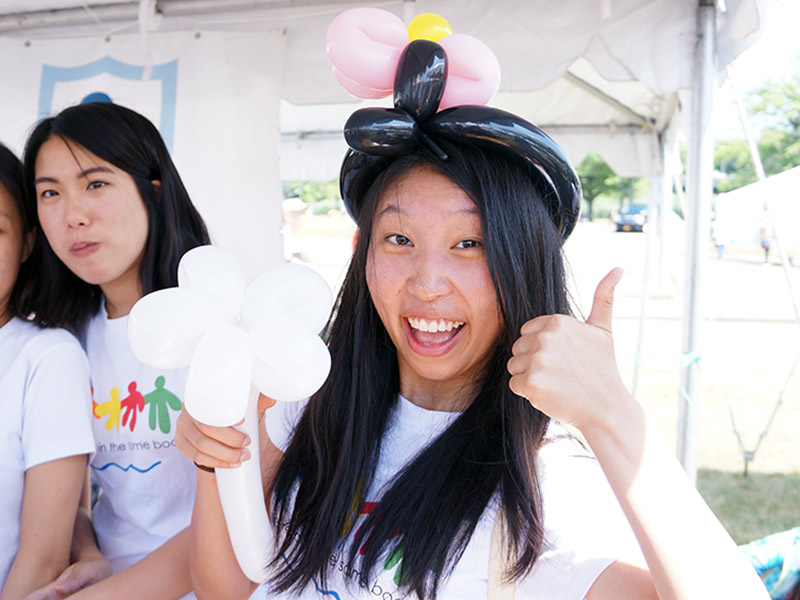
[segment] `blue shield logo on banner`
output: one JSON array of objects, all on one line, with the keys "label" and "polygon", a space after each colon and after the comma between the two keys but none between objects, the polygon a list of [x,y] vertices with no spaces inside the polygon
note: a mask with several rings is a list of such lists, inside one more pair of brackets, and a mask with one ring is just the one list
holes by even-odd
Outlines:
[{"label": "blue shield logo on banner", "polygon": [[157,126],[168,149],[172,151],[174,137],[177,70],[177,59],[160,65],[153,65],[149,80],[143,81],[144,66],[127,64],[107,56],[93,62],[73,67],[60,67],[43,64],[38,107],[38,119],[46,118],[68,106],[82,102],[103,101],[117,102],[148,116]]}]

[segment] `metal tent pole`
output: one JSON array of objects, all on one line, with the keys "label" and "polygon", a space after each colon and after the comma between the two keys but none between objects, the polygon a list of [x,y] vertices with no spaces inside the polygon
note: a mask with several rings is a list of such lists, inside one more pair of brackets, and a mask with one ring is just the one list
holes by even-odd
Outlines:
[{"label": "metal tent pole", "polygon": [[687,188],[686,249],[684,291],[684,305],[677,450],[678,458],[691,479],[696,482],[697,424],[698,405],[700,400],[700,357],[703,314],[702,307],[702,268],[706,258],[707,241],[709,236],[713,162],[713,137],[710,125],[715,83],[715,65],[716,9],[714,0],[698,0],[697,33],[695,52],[689,141],[687,149]]},{"label": "metal tent pole", "polygon": [[673,152],[672,143],[667,140],[668,132],[663,132],[659,138],[659,145],[661,152],[661,176],[659,180],[660,191],[659,221],[658,225],[659,229],[658,239],[659,245],[657,256],[657,280],[656,289],[658,294],[663,295],[667,293],[667,278],[671,275],[672,263],[671,253],[675,251],[675,244],[668,238],[675,235],[668,223],[673,209],[673,191],[674,179]]},{"label": "metal tent pole", "polygon": [[653,133],[651,137],[651,160],[650,189],[647,213],[646,247],[645,251],[640,310],[636,354],[633,373],[632,392],[633,396],[638,398],[641,370],[643,360],[648,307],[650,297],[651,281],[651,273],[653,265],[653,250],[662,226],[662,215],[659,214],[658,207],[661,202],[661,196],[662,188],[658,183],[663,175],[660,171],[661,161],[661,151],[660,136]]}]

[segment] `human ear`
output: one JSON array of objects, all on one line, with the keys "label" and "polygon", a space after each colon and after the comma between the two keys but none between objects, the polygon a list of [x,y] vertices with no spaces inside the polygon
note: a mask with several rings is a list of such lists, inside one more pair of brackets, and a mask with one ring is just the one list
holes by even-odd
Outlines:
[{"label": "human ear", "polygon": [[161,200],[162,184],[160,180],[151,180],[151,184],[152,184],[156,194],[156,196],[159,201]]}]

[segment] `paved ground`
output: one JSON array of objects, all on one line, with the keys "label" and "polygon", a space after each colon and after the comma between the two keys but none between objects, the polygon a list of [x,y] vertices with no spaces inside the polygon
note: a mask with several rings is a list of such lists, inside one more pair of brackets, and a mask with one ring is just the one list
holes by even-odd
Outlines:
[{"label": "paved ground", "polygon": [[[701,396],[696,399],[700,413],[698,465],[723,470],[741,470],[742,458],[730,421],[729,404],[746,447],[752,448],[764,429],[800,349],[800,333],[782,269],[776,264],[765,264],[759,249],[729,248],[721,261],[712,248],[704,265],[702,294],[707,317],[703,329]],[[675,436],[681,355],[683,297],[683,247],[679,242],[668,247],[669,257],[663,262],[662,277],[658,277],[658,260],[652,261],[641,352],[637,352],[644,285],[646,234],[636,233],[615,233],[607,223],[580,223],[566,245],[575,304],[583,314],[588,314],[595,285],[613,266],[624,266],[626,273],[616,292],[614,327],[618,363],[630,388],[637,357],[640,361],[639,398],[671,438]],[[800,472],[800,442],[796,441],[800,426],[800,374],[791,378],[775,420],[751,467],[751,471],[776,472]],[[307,221],[298,231],[296,239],[304,258],[336,288],[350,254],[353,229],[344,220],[326,224],[323,217]],[[800,292],[800,267],[791,269],[796,288]]]}]

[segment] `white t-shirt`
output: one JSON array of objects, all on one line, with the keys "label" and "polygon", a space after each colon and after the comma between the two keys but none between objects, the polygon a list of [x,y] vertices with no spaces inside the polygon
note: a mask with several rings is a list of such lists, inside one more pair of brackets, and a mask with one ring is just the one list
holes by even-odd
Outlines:
[{"label": "white t-shirt", "polygon": [[151,368],[140,362],[130,348],[127,335],[128,317],[109,319],[104,308],[89,322],[84,338],[91,369],[93,400],[93,427],[96,446],[91,466],[101,488],[92,516],[94,528],[102,552],[117,572],[138,561],[190,524],[196,485],[195,466],[181,455],[174,444],[175,423],[181,408],[187,370],[168,371]]},{"label": "white t-shirt", "polygon": [[[545,548],[529,575],[516,583],[516,598],[528,600],[582,600],[598,576],[615,560],[624,559],[644,564],[634,536],[597,462],[573,439],[560,437],[545,444],[539,454],[541,487],[544,504]],[[425,410],[401,397],[398,407],[383,444],[372,490],[365,502],[377,502],[389,486],[394,475],[448,426],[459,414]],[[488,592],[489,549],[496,515],[496,506],[490,505],[481,518],[460,560],[440,589],[440,600],[486,599]],[[311,584],[299,595],[284,594],[271,597],[313,599],[348,598],[394,600],[416,598],[399,590],[393,580],[398,564],[384,571],[379,563],[367,588],[345,587],[346,551],[330,558],[336,569],[330,571],[330,578],[326,590]],[[285,449],[303,405],[279,403],[266,412],[266,428],[271,440],[278,448]],[[549,435],[556,433],[561,427],[554,426]],[[351,531],[357,531],[358,520]]]},{"label": "white t-shirt", "polygon": [[91,412],[88,362],[78,342],[69,332],[58,329],[41,329],[29,322],[14,318],[0,328],[0,512],[3,522],[0,532],[0,589],[4,584],[18,548],[25,470],[52,460],[93,452],[94,447],[91,426]]}]

